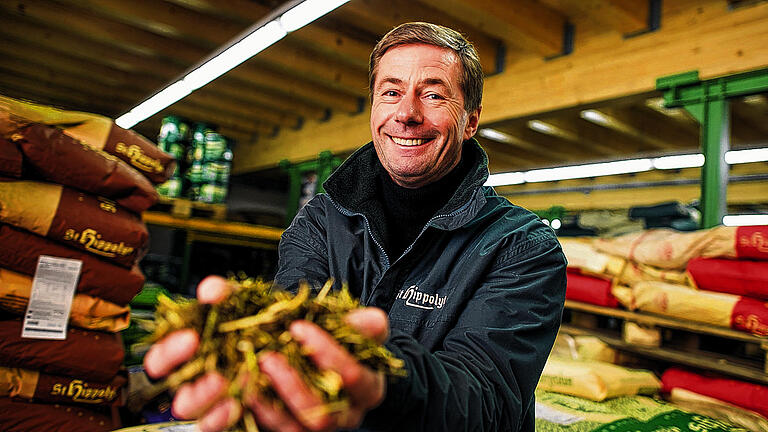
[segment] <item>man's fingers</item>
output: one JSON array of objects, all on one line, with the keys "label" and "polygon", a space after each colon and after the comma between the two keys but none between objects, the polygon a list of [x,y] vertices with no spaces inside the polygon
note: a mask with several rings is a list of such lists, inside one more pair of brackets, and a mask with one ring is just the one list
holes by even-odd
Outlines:
[{"label": "man's fingers", "polygon": [[188,383],[181,386],[174,397],[172,408],[173,415],[183,419],[192,419],[201,417],[207,411],[220,399],[226,395],[227,387],[227,382],[225,378],[217,373],[210,372],[204,375],[193,383]]},{"label": "man's fingers", "polygon": [[224,430],[234,425],[239,419],[242,413],[242,408],[239,402],[232,398],[225,398],[214,405],[198,422],[198,427],[201,432],[216,432]]},{"label": "man's fingers", "polygon": [[192,358],[199,344],[199,337],[195,330],[191,329],[183,329],[172,333],[153,345],[147,353],[144,360],[144,365],[146,373],[152,378],[156,378],[168,375],[173,370],[180,365]]},{"label": "man's fingers", "polygon": [[331,424],[331,418],[327,415],[312,415],[323,403],[319,397],[312,392],[296,370],[291,367],[283,354],[272,352],[261,356],[259,363],[262,372],[269,377],[273,387],[295,418],[308,429],[318,431],[328,428]]},{"label": "man's fingers", "polygon": [[357,309],[348,313],[345,318],[346,322],[353,327],[363,335],[369,338],[373,339],[379,343],[383,343],[387,340],[389,333],[389,325],[387,315],[382,309],[371,307]]},{"label": "man's fingers", "polygon": [[211,275],[202,280],[198,285],[197,290],[197,298],[200,303],[209,304],[214,304],[218,303],[228,296],[232,291],[234,289],[231,283],[222,277],[213,275]]},{"label": "man's fingers", "polygon": [[295,321],[290,327],[291,335],[309,351],[309,355],[321,370],[331,370],[337,372],[341,377],[344,388],[348,391],[357,405],[368,408],[378,405],[384,397],[384,385],[383,378],[378,374],[363,366],[329,334],[316,325],[306,321]]},{"label": "man's fingers", "polygon": [[305,430],[290,414],[283,410],[277,408],[271,404],[265,401],[258,395],[254,395],[246,398],[246,404],[253,412],[258,424],[268,430],[286,432],[301,432]]}]

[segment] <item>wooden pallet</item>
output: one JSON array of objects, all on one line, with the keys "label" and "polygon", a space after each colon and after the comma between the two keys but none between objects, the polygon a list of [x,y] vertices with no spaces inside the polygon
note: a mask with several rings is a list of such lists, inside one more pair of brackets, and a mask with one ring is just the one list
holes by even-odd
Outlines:
[{"label": "wooden pallet", "polygon": [[[647,313],[604,307],[568,300],[565,305],[568,312],[561,328],[562,333],[574,335],[594,335],[621,352],[632,353],[643,357],[715,371],[731,376],[761,383],[768,384],[768,338],[720,327]],[[627,341],[626,323],[635,323],[651,329],[658,329],[661,335],[658,346],[645,346]],[[738,356],[725,349],[719,351],[706,349],[702,349],[703,344],[711,347],[714,341],[724,347],[738,345],[742,355]]]},{"label": "wooden pallet", "polygon": [[212,204],[185,199],[161,197],[159,201],[150,209],[151,211],[167,213],[179,218],[204,218],[216,220],[225,220],[227,215],[227,208],[226,204]]}]

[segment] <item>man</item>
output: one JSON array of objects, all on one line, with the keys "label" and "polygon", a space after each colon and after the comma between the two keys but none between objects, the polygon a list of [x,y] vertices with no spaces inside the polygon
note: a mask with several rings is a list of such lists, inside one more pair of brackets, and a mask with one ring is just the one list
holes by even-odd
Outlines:
[{"label": "man", "polygon": [[[408,378],[388,380],[359,364],[321,329],[301,320],[290,327],[293,337],[307,347],[318,367],[338,371],[352,400],[352,408],[343,415],[307,417],[306,412],[320,403],[280,354],[261,355],[260,370],[268,375],[287,408],[279,411],[252,397],[246,403],[262,426],[270,430],[326,430],[357,427],[373,430],[473,430],[534,431],[534,390],[558,329],[564,300],[566,262],[553,232],[531,213],[513,205],[483,185],[488,176],[487,157],[473,137],[478,127],[483,81],[482,70],[474,47],[455,31],[427,23],[407,23],[392,30],[376,45],[370,60],[371,126],[373,141],[356,151],[325,183],[326,194],[319,195],[302,208],[281,239],[276,284],[293,289],[302,278],[316,284],[331,278],[345,282],[366,307],[346,318],[363,333],[383,341],[394,354],[405,361]],[[199,418],[202,430],[220,430],[239,418],[239,405],[224,396],[227,382],[213,373],[178,390],[173,409],[180,416]],[[148,352],[145,369],[152,376],[163,376],[195,352],[197,341],[194,332],[174,335]],[[199,287],[200,301],[215,302],[228,291],[224,280],[208,278]]]}]

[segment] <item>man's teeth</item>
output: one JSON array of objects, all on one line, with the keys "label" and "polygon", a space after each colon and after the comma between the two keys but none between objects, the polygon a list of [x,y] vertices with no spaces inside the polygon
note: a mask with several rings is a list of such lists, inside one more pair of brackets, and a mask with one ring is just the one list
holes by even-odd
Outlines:
[{"label": "man's teeth", "polygon": [[428,140],[422,139],[406,139],[394,137],[392,137],[392,139],[396,144],[406,146],[417,146],[423,144],[423,143]]}]

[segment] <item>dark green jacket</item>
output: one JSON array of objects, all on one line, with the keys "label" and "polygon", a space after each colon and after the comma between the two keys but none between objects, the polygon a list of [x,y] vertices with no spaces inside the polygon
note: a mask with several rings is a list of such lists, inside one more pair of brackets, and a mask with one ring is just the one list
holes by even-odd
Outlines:
[{"label": "dark green jacket", "polygon": [[508,202],[489,187],[482,186],[488,177],[487,156],[474,139],[464,143],[463,156],[475,158],[475,168],[463,181],[448,203],[430,220],[410,247],[398,258],[388,257],[380,243],[381,235],[371,230],[373,219],[383,217],[375,191],[376,153],[371,142],[357,151],[324,183],[327,194],[320,194],[303,207],[281,238],[276,283],[293,288],[302,279],[321,284],[330,277],[346,282],[363,304],[387,310],[392,331],[387,347],[406,362],[408,378],[390,381],[384,402],[367,415],[362,427],[373,430],[418,431],[534,431],[534,391],[560,324],[565,292],[566,261],[554,233],[533,214]]}]

